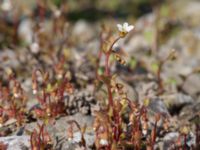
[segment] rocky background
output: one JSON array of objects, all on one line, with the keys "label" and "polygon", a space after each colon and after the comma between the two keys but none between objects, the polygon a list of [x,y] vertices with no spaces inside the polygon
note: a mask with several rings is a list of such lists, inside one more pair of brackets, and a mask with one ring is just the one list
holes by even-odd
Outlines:
[{"label": "rocky background", "polygon": [[[27,98],[26,110],[30,111],[38,106],[37,97],[32,94],[32,73],[35,68],[41,68],[49,72],[52,79],[55,78],[54,75],[53,67],[60,62],[60,52],[65,56],[64,68],[70,72],[71,76],[71,82],[74,83],[75,89],[74,93],[66,96],[65,101],[70,103],[66,111],[68,115],[59,116],[54,123],[46,128],[53,140],[54,149],[71,150],[76,149],[80,138],[80,132],[75,132],[74,137],[70,142],[66,135],[69,124],[68,120],[76,120],[80,125],[87,124],[87,129],[85,135],[86,142],[89,148],[94,144],[94,131],[92,130],[93,116],[93,111],[99,109],[99,104],[104,96],[101,92],[94,93],[95,69],[95,63],[100,45],[99,36],[102,23],[112,29],[114,35],[117,33],[117,29],[116,24],[125,22],[126,21],[135,26],[134,30],[124,39],[119,41],[117,47],[125,50],[127,54],[126,59],[127,65],[124,66],[117,63],[113,65],[112,72],[118,74],[119,81],[124,84],[128,92],[130,99],[137,99],[141,105],[147,96],[150,100],[148,107],[150,121],[154,114],[159,112],[169,116],[170,122],[170,131],[158,137],[155,149],[170,149],[170,145],[179,137],[181,128],[186,126],[189,131],[187,142],[188,149],[196,143],[195,124],[199,124],[200,110],[200,15],[200,1],[196,0],[156,1],[149,2],[148,0],[126,0],[118,2],[114,0],[78,0],[60,1],[58,0],[46,2],[29,0],[13,0],[10,5],[5,3],[10,0],[1,0],[0,19],[0,81],[3,86],[9,85],[9,75],[13,74],[22,87]],[[36,124],[42,120],[32,121],[29,120],[21,126],[16,126],[16,119],[12,118],[1,124],[0,130],[0,141],[7,146],[7,150],[21,150],[30,149],[30,133],[39,126]],[[175,59],[167,61],[162,67],[161,74],[164,90],[162,94],[157,93],[159,87],[155,78],[160,62],[164,59],[173,51],[175,51]],[[1,107],[6,107],[1,99]]]}]

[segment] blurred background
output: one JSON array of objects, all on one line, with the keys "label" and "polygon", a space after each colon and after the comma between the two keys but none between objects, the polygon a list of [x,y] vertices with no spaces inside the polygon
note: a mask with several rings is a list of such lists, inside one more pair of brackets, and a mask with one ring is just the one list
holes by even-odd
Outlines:
[{"label": "blurred background", "polygon": [[[143,21],[151,21],[157,22],[160,18],[160,23],[157,25],[164,31],[173,28],[179,23],[183,24],[187,26],[199,26],[200,18],[198,13],[200,8],[198,0],[175,0],[177,1],[169,0],[122,0],[124,1],[116,0],[54,0],[1,0],[0,2],[1,6],[0,11],[0,19],[1,23],[0,28],[0,47],[7,44],[12,39],[15,44],[17,44],[17,41],[23,42],[21,38],[21,25],[25,25],[23,23],[29,19],[35,23],[40,23],[44,21],[52,20],[56,15],[60,15],[62,12],[62,18],[66,22],[76,22],[80,20],[84,20],[91,23],[100,22],[109,22],[121,20],[127,20],[133,23],[142,16],[152,15],[152,21],[150,18]],[[156,16],[157,20],[153,20],[154,16]],[[139,28],[143,28],[140,24]]]}]

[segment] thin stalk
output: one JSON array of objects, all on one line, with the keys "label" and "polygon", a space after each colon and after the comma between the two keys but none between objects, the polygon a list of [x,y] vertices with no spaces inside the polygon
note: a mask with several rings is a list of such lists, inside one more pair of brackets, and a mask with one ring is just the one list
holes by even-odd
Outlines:
[{"label": "thin stalk", "polygon": [[159,67],[157,73],[157,78],[159,89],[159,90],[158,94],[162,94],[164,90],[163,83],[161,76],[161,75],[163,64],[162,60],[159,65]]},{"label": "thin stalk", "polygon": [[[122,37],[118,37],[118,39],[117,37],[111,45],[107,53],[106,52],[105,66],[105,74],[108,78],[110,75],[110,71],[109,60],[111,53],[113,45]],[[109,99],[109,106],[113,108],[113,99],[111,89],[110,84],[107,84],[108,95]],[[113,110],[114,112],[114,109]]]},{"label": "thin stalk", "polygon": [[[107,85],[108,94],[109,102],[109,106],[112,107],[113,107],[113,100],[112,93],[110,85]],[[113,110],[114,110],[114,109],[113,108]]]},{"label": "thin stalk", "polygon": [[30,138],[31,150],[35,149],[34,148],[33,139],[33,136],[34,130],[33,133],[32,132]]},{"label": "thin stalk", "polygon": [[187,137],[186,139],[187,135],[185,133],[184,136],[184,150],[187,150]]},{"label": "thin stalk", "polygon": [[156,139],[157,125],[157,120],[154,125],[153,134],[152,132],[153,136],[150,138],[152,138],[151,145],[152,150],[154,149],[155,141],[156,143]]},{"label": "thin stalk", "polygon": [[109,51],[106,55],[105,66],[105,75],[108,76],[110,75],[109,60],[110,56],[110,52]]},{"label": "thin stalk", "polygon": [[112,44],[109,49],[109,52],[111,52],[114,45],[120,38],[121,40],[121,36],[117,37],[119,38],[116,38]]}]

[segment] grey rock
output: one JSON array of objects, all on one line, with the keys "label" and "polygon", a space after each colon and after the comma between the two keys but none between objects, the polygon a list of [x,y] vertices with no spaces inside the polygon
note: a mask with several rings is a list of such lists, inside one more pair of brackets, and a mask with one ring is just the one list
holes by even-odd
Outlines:
[{"label": "grey rock", "polygon": [[[91,127],[93,122],[93,117],[91,116],[87,116],[80,113],[77,113],[77,114],[70,116],[62,117],[56,120],[57,121],[53,124],[51,124],[47,125],[45,129],[46,129],[52,138],[53,139],[54,147],[55,149],[62,150],[74,150],[77,146],[80,141],[80,133],[74,125],[74,137],[70,142],[67,138],[67,130],[69,126],[69,125],[68,121],[73,120],[75,120],[82,128],[86,123],[87,128],[85,133],[84,136],[86,143],[88,147],[92,145],[94,142],[94,134],[93,130],[90,130]],[[25,125],[25,129],[23,130],[31,132],[35,129],[38,129],[37,123],[31,123]],[[23,133],[26,134],[25,132]]]},{"label": "grey rock", "polygon": [[23,87],[24,91],[28,92],[32,92],[32,90],[31,85],[32,87],[32,82],[31,78],[29,78],[25,80],[24,81],[22,84],[22,89]]},{"label": "grey rock", "polygon": [[199,15],[200,9],[200,2],[198,1],[193,1],[195,0],[186,1],[180,0],[178,1],[177,2],[176,8],[176,13],[179,19],[186,24],[190,26],[199,26],[200,19],[199,19],[200,17],[200,13]]},{"label": "grey rock", "polygon": [[173,106],[178,107],[179,107],[183,106],[187,104],[192,104],[194,101],[192,97],[191,96],[180,93],[177,93],[173,94],[168,94],[161,96],[161,97],[168,108],[175,107]]},{"label": "grey rock", "polygon": [[145,29],[146,29],[147,25],[149,28],[149,26],[153,26],[155,21],[155,15],[153,13],[149,13],[149,14],[143,16],[139,18],[135,24],[135,29],[142,31]]},{"label": "grey rock", "polygon": [[146,82],[148,83],[142,82],[138,83],[136,86],[136,90],[139,91],[139,99],[143,101],[146,97],[150,98],[154,98],[155,97],[157,93],[157,89],[158,87],[156,82],[152,81],[153,82]]},{"label": "grey rock", "polygon": [[179,134],[178,132],[171,132],[167,134],[166,134],[163,139],[163,150],[166,150],[171,147],[174,141],[178,138]]},{"label": "grey rock", "polygon": [[148,104],[149,111],[153,112],[155,114],[156,113],[160,113],[165,115],[169,115],[168,109],[167,108],[165,104],[161,99],[157,98],[153,98],[152,100],[151,98],[149,105]]},{"label": "grey rock", "polygon": [[0,66],[3,67],[8,67],[15,68],[19,67],[19,62],[17,56],[17,54],[13,51],[9,49],[2,51],[0,51]]},{"label": "grey rock", "polygon": [[138,52],[142,50],[148,50],[150,49],[150,45],[149,44],[146,40],[143,35],[135,35],[132,37],[131,38],[124,46],[124,50],[125,49],[127,53],[132,54],[135,52]]},{"label": "grey rock", "polygon": [[195,103],[197,102],[194,103],[190,105],[185,105],[187,106],[183,107],[179,115],[179,119],[184,121],[185,122],[190,122],[190,120],[194,120],[195,116],[199,116],[198,115],[200,112],[200,104],[199,102]]},{"label": "grey rock", "polygon": [[33,36],[32,26],[33,24],[31,20],[29,19],[25,19],[20,22],[20,23],[17,31],[19,36],[20,36],[21,40],[22,40],[27,44],[31,44]]},{"label": "grey rock", "polygon": [[166,106],[162,100],[157,97],[151,99],[150,100],[149,104],[147,108],[148,113],[149,127],[150,125],[152,129],[155,122],[155,116],[158,114],[162,115],[164,117],[161,117],[161,118],[158,122],[157,124],[158,128],[162,127],[163,123],[164,123],[162,118],[165,117],[169,117],[170,115],[170,114]]},{"label": "grey rock", "polygon": [[0,141],[3,142],[3,143],[8,145],[7,150],[28,150],[30,147],[30,136],[26,136],[25,135],[21,136],[14,136],[0,137]]},{"label": "grey rock", "polygon": [[[159,149],[166,150],[174,149],[174,144],[176,140],[177,140],[180,135],[180,133],[178,132],[169,132],[171,133],[167,133],[162,140],[162,141],[157,144],[157,146]],[[187,139],[186,144],[189,146],[187,147],[192,147],[190,146],[195,145],[195,137],[196,139],[195,135],[191,132],[187,135],[186,141]],[[184,144],[184,140],[182,137],[181,142],[183,146]]]},{"label": "grey rock", "polygon": [[[91,116],[87,116],[80,113],[77,113],[77,114],[69,116],[63,117],[59,117],[61,118],[57,119],[55,123],[47,126],[47,130],[53,138],[54,137],[66,137],[66,131],[69,126],[69,125],[68,121],[73,120],[77,121],[78,123],[81,127],[85,124],[88,126],[86,127],[91,127],[93,122],[93,117]],[[25,130],[32,131],[36,128],[37,130],[37,123],[29,123],[31,124],[26,124],[25,126]]]},{"label": "grey rock", "polygon": [[83,20],[79,20],[81,21],[76,22],[72,31],[72,34],[75,38],[77,40],[80,42],[85,42],[92,39],[93,38],[95,34],[93,33],[95,33],[91,25],[87,22]]},{"label": "grey rock", "polygon": [[188,78],[184,84],[183,88],[188,94],[189,92],[189,94],[194,96],[200,92],[200,76],[198,75],[192,75],[189,77]]}]

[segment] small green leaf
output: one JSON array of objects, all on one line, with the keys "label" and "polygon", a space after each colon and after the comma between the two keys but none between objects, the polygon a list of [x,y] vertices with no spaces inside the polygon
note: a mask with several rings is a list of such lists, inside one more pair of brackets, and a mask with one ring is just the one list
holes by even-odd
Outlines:
[{"label": "small green leaf", "polygon": [[155,62],[151,64],[151,69],[155,72],[157,72],[159,68],[159,64]]},{"label": "small green leaf", "polygon": [[112,54],[111,53],[109,61],[112,62],[115,60],[115,56]]},{"label": "small green leaf", "polygon": [[104,71],[104,68],[103,67],[99,67],[98,69],[98,73],[99,75],[103,75]]},{"label": "small green leaf", "polygon": [[153,31],[144,31],[144,34],[143,32],[145,39],[148,41],[146,42],[152,43],[154,38],[154,34]]},{"label": "small green leaf", "polygon": [[148,98],[146,98],[143,103],[145,107],[146,106],[147,107],[149,105],[150,101]]},{"label": "small green leaf", "polygon": [[131,58],[131,60],[129,62],[130,68],[133,69],[135,68],[137,64],[137,60],[135,58]]},{"label": "small green leaf", "polygon": [[177,82],[176,79],[172,78],[169,78],[168,81],[168,83],[173,84],[175,84],[176,86]]},{"label": "small green leaf", "polygon": [[162,5],[160,11],[161,16],[163,17],[167,17],[169,14],[169,7],[166,5]]},{"label": "small green leaf", "polygon": [[51,84],[48,84],[46,90],[48,91],[46,92],[51,92],[53,90],[53,86],[52,88]]}]

